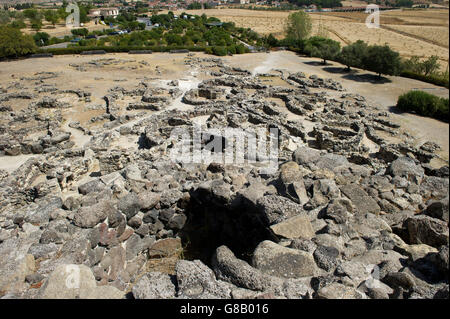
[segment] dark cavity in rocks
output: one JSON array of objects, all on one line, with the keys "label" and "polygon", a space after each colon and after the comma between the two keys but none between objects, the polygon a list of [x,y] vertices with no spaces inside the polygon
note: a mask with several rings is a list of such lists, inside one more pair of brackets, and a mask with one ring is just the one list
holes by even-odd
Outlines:
[{"label": "dark cavity in rocks", "polygon": [[185,225],[179,234],[182,240],[184,251],[184,257],[190,260],[199,259],[207,265],[211,265],[211,259],[217,248],[222,245],[229,247],[235,254],[239,258],[251,262],[252,254],[258,244],[265,240],[279,241],[273,235],[256,210],[254,205],[243,203],[236,199],[230,203],[225,199],[221,198],[207,190],[199,188],[191,192],[191,199],[185,212],[188,218]]}]

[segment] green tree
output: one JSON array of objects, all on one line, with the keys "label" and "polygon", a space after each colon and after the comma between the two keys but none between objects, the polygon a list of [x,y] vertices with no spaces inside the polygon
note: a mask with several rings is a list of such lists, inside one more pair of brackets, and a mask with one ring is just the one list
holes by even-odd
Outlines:
[{"label": "green tree", "polygon": [[80,5],[82,4],[80,3],[78,3],[78,5],[80,12],[80,23],[86,23],[90,21],[89,17],[87,16],[89,13],[90,8],[91,10],[91,6]]},{"label": "green tree", "polygon": [[347,66],[349,72],[351,67],[357,67],[359,68],[363,67],[363,59],[367,53],[368,44],[361,40],[357,41],[344,47],[338,57],[338,61],[343,64]]},{"label": "green tree", "polygon": [[289,15],[286,27],[286,31],[287,37],[297,41],[306,39],[310,35],[312,27],[311,19],[307,13],[303,11],[299,11]]},{"label": "green tree", "polygon": [[42,19],[40,17],[38,18],[33,19],[29,22],[31,22],[31,28],[36,31],[38,31],[42,28],[43,22],[42,24]]},{"label": "green tree", "polygon": [[28,8],[30,9],[25,9],[23,12],[24,16],[30,20],[30,21],[38,18],[42,18],[40,12],[37,10],[33,8]]},{"label": "green tree", "polygon": [[84,36],[88,35],[89,32],[88,29],[84,28],[80,28],[76,29],[72,29],[71,32],[73,35],[78,36]]},{"label": "green tree", "polygon": [[66,18],[70,13],[66,12],[65,10],[66,6],[64,6],[60,8],[57,11],[57,13],[60,19],[65,20]]},{"label": "green tree", "polygon": [[332,60],[336,58],[340,52],[340,43],[331,39],[324,38],[315,36],[317,37],[312,37],[308,39],[304,49],[305,53],[311,56],[316,57],[323,59],[323,64],[326,64],[327,60]]},{"label": "green tree", "polygon": [[29,54],[35,52],[37,48],[32,37],[29,35],[23,35],[20,29],[4,26],[0,28],[0,57],[17,57],[23,55]]},{"label": "green tree", "polygon": [[227,48],[223,46],[214,46],[213,45],[212,50],[215,55],[222,56],[226,56],[227,54]]},{"label": "green tree", "polygon": [[421,91],[415,91],[410,91],[404,94],[399,97],[396,106],[400,109],[404,111],[410,112],[414,112],[419,115],[434,117],[441,120],[448,122],[449,108],[449,99],[441,98],[431,94]]},{"label": "green tree", "polygon": [[44,32],[38,32],[32,36],[37,46],[41,46],[48,45],[50,37],[48,33]]},{"label": "green tree", "polygon": [[187,7],[188,10],[195,10],[202,9],[202,4],[198,2],[192,2],[194,3],[190,3]]},{"label": "green tree", "polygon": [[410,8],[415,3],[411,0],[396,0],[394,6],[397,7],[406,7]]},{"label": "green tree", "polygon": [[422,74],[423,72],[423,65],[418,56],[412,56],[411,58],[402,62],[402,69],[407,71],[412,72],[416,74]]},{"label": "green tree", "polygon": [[52,24],[54,26],[59,21],[60,17],[57,11],[53,10],[46,10],[44,13],[45,20]]},{"label": "green tree", "polygon": [[26,25],[24,21],[20,19],[17,19],[13,21],[8,25],[11,27],[18,29],[22,29],[26,27]]},{"label": "green tree", "polygon": [[422,62],[422,67],[424,75],[426,76],[434,74],[439,68],[440,66],[438,62],[438,57],[436,56],[431,56],[426,60]]},{"label": "green tree", "polygon": [[10,17],[7,11],[2,9],[0,9],[0,25],[8,24],[10,21]]},{"label": "green tree", "polygon": [[271,34],[273,33],[270,33],[266,40],[266,42],[270,47],[274,47],[278,46],[278,40]]},{"label": "green tree", "polygon": [[370,71],[376,72],[380,78],[382,74],[391,75],[396,75],[400,70],[400,57],[398,52],[394,51],[387,45],[381,46],[377,45],[373,45],[368,47],[367,53],[363,60],[364,68]]}]

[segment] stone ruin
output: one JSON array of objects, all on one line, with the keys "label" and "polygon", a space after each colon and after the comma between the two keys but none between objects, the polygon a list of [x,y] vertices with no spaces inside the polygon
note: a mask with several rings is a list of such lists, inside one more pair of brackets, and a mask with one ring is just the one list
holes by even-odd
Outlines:
[{"label": "stone ruin", "polygon": [[[367,103],[364,97],[346,92],[334,81],[281,70],[278,76],[284,85],[271,85],[246,70],[229,67],[220,59],[188,57],[184,63],[193,66],[201,65],[207,78],[196,88],[183,92],[176,81],[157,87],[144,79],[136,89],[130,90],[117,86],[110,89],[100,107],[88,106],[90,93],[77,89],[64,92],[45,84],[45,80],[59,75],[42,73],[21,81],[42,81],[32,92],[23,90],[20,82],[0,91],[0,152],[6,156],[36,154],[13,172],[0,171],[0,295],[4,298],[281,298],[448,298],[448,197],[449,177],[448,164],[437,168],[429,163],[436,158],[437,145],[430,142],[415,148],[412,138],[400,130],[385,111]],[[207,129],[238,128],[249,131],[257,128],[278,130],[278,168],[273,174],[260,174],[258,164],[186,163],[172,160],[169,155],[176,142],[170,136],[174,128],[191,130],[195,122]],[[61,110],[72,107],[54,97],[44,97],[49,91],[53,94],[75,94],[86,110],[97,111],[86,123],[72,122],[68,124],[73,131],[66,131]],[[67,267],[79,269],[84,289],[76,290],[64,286]],[[20,98],[30,100],[28,107],[14,112],[8,103]],[[84,146],[74,143],[74,132],[90,138]],[[120,148],[122,138],[133,138],[136,144]],[[92,65],[100,68],[115,61],[106,59]],[[186,108],[169,108],[179,98]],[[52,116],[44,116],[41,108],[52,109]],[[122,104],[124,96],[136,101]],[[369,275],[376,266],[378,277]]]}]

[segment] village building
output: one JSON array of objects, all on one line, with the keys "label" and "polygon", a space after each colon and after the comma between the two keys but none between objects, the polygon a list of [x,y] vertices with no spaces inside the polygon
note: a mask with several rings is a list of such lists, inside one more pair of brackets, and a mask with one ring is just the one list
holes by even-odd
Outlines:
[{"label": "village building", "polygon": [[111,17],[116,18],[119,14],[119,9],[116,7],[110,7],[106,8],[99,8],[91,9],[89,12],[88,17],[89,17],[96,20],[101,19],[99,20],[104,20],[105,17]]}]

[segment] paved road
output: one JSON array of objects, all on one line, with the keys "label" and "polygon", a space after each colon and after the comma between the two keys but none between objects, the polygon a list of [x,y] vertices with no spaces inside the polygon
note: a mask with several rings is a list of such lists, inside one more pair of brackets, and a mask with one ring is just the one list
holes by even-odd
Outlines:
[{"label": "paved road", "polygon": [[54,48],[67,48],[67,47],[70,42],[62,42],[64,43],[60,43],[47,46],[46,46],[41,47],[45,49]]}]

